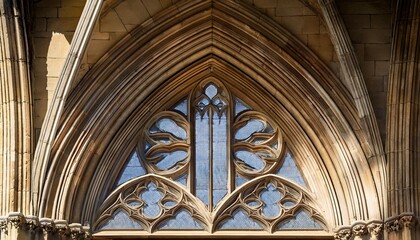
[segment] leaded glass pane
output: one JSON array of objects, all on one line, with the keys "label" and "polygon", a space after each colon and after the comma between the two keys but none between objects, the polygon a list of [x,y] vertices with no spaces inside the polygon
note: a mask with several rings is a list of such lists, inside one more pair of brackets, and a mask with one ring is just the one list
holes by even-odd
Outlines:
[{"label": "leaded glass pane", "polygon": [[213,207],[226,195],[228,187],[227,185],[228,171],[227,148],[227,120],[226,113],[223,113],[220,118],[216,115],[213,116],[213,138],[212,150],[213,162],[213,172],[212,176],[213,183],[212,187],[213,197]]},{"label": "leaded glass pane", "polygon": [[133,154],[124,168],[122,173],[118,180],[117,185],[120,185],[134,178],[145,175],[147,173],[145,169],[142,165],[137,154],[137,152],[133,152]]},{"label": "leaded glass pane", "polygon": [[185,151],[177,150],[179,151],[174,151],[165,153],[161,153],[157,156],[160,156],[162,159],[156,165],[159,169],[166,170],[167,170],[174,167],[177,163],[184,160],[188,155],[189,154]]},{"label": "leaded glass pane", "polygon": [[255,170],[260,170],[264,167],[264,163],[262,159],[256,154],[248,151],[240,150],[242,151],[237,151],[235,152],[235,156],[248,168]]},{"label": "leaded glass pane", "polygon": [[262,211],[263,215],[270,218],[273,218],[279,215],[281,210],[278,204],[278,203],[283,196],[282,195],[276,188],[272,183],[269,183],[266,189],[261,192],[260,194],[260,198],[264,204]]},{"label": "leaded glass pane", "polygon": [[255,220],[249,217],[244,210],[240,209],[237,209],[229,219],[220,224],[219,229],[224,230],[246,229],[258,230],[262,230],[263,229],[262,224]]},{"label": "leaded glass pane", "polygon": [[204,229],[202,225],[189,214],[186,210],[183,209],[179,211],[173,217],[159,225],[158,229],[166,230],[173,229],[180,229],[187,230],[192,229],[190,230],[200,229]]},{"label": "leaded glass pane", "polygon": [[187,179],[188,175],[186,174],[184,174],[179,177],[175,179],[175,181],[185,186],[187,186]]},{"label": "leaded glass pane", "polygon": [[238,140],[244,140],[248,138],[253,134],[257,132],[261,132],[265,127],[263,122],[259,120],[254,119],[247,122],[246,125],[239,129],[235,134],[235,139]]},{"label": "leaded glass pane", "polygon": [[210,136],[209,129],[209,117],[207,112],[201,117],[199,112],[197,111],[195,121],[195,128],[201,130],[195,132],[195,154],[196,159],[195,164],[195,188],[196,196],[201,200],[208,206],[209,200],[209,178],[210,170],[209,166],[210,160],[210,144],[209,140]]},{"label": "leaded glass pane", "polygon": [[153,183],[149,183],[147,187],[140,195],[145,204],[143,210],[143,212],[145,216],[150,218],[154,218],[160,215],[161,208],[160,207],[159,203],[162,198],[163,198],[163,194],[157,189],[155,184]]},{"label": "leaded glass pane", "polygon": [[184,116],[187,116],[188,112],[188,103],[187,99],[185,99],[183,100],[173,107],[173,109],[178,111],[182,113],[183,113]]},{"label": "leaded glass pane", "polygon": [[110,219],[105,222],[100,228],[101,229],[143,229],[142,225],[137,222],[128,216],[125,212],[121,210],[117,210]]},{"label": "leaded glass pane", "polygon": [[291,180],[304,187],[306,187],[306,184],[301,173],[296,165],[296,164],[293,158],[289,152],[287,152],[282,166],[277,173],[277,175],[287,178]]},{"label": "leaded glass pane", "polygon": [[306,211],[302,210],[295,215],[295,217],[287,219],[283,221],[278,225],[278,229],[281,230],[302,229],[304,229],[323,230],[324,228],[321,223],[320,223],[311,217]]},{"label": "leaded glass pane", "polygon": [[250,107],[249,107],[240,100],[241,99],[235,98],[235,116],[237,116],[241,113],[247,110],[250,110]]}]

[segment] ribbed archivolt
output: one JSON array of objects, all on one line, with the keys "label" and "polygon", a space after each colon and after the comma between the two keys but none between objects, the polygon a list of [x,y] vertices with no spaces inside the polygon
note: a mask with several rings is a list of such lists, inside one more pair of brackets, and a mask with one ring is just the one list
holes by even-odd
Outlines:
[{"label": "ribbed archivolt", "polygon": [[33,143],[32,132],[31,91],[30,87],[29,62],[24,10],[25,1],[13,1],[1,0],[0,5],[1,16],[0,21],[1,30],[0,28],[0,74],[1,116],[2,128],[0,141],[2,146],[1,166],[0,170],[2,198],[0,198],[0,215],[5,215],[11,212],[19,211],[28,214],[30,210],[30,176],[31,156]]},{"label": "ribbed archivolt", "polygon": [[420,2],[415,0],[401,0],[397,2],[394,18],[395,20],[393,35],[394,35],[392,47],[389,84],[387,123],[388,127],[387,146],[388,168],[387,167],[388,179],[388,220],[386,223],[389,227],[391,239],[413,239],[411,238],[405,238],[409,235],[399,235],[399,228],[410,225],[398,223],[402,215],[419,216],[420,212],[418,208],[420,192],[419,188],[420,182],[419,176],[420,168],[419,160],[420,138],[420,100],[419,96],[420,88],[419,56],[420,52],[420,29],[419,25],[420,17]]}]

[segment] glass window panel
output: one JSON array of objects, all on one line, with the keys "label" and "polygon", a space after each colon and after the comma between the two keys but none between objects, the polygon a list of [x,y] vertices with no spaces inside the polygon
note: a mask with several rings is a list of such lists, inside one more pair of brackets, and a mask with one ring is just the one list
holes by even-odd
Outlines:
[{"label": "glass window panel", "polygon": [[217,93],[217,87],[212,84],[211,84],[207,86],[205,90],[205,94],[210,98],[208,99],[212,99]]},{"label": "glass window panel", "polygon": [[213,117],[213,144],[212,148],[213,154],[213,174],[212,172],[213,180],[213,207],[224,197],[227,192],[228,186],[228,177],[227,144],[228,144],[227,137],[227,120],[226,113],[223,113],[220,118],[215,114]]},{"label": "glass window panel", "polygon": [[293,158],[289,152],[287,152],[283,164],[277,173],[277,175],[287,178],[304,187],[306,187],[306,184],[303,177],[296,164]]},{"label": "glass window panel", "polygon": [[163,119],[158,120],[155,125],[160,131],[165,132],[171,133],[171,134],[180,139],[186,140],[185,139],[187,138],[187,134],[185,130],[181,127],[174,121],[170,119],[166,118],[161,118]]},{"label": "glass window panel", "polygon": [[188,104],[187,99],[185,99],[183,100],[173,107],[173,109],[178,111],[182,113],[186,116],[187,116],[188,112]]},{"label": "glass window panel", "polygon": [[209,204],[209,176],[210,172],[209,165],[210,160],[209,159],[210,155],[209,151],[210,149],[210,145],[209,138],[210,140],[209,125],[209,117],[207,111],[201,118],[200,113],[196,112],[195,125],[196,129],[200,129],[199,131],[195,131],[195,153],[196,157],[195,168],[195,189],[197,197],[202,200],[205,204]]},{"label": "glass window panel", "polygon": [[101,229],[143,229],[142,225],[129,217],[125,212],[121,210],[117,210],[113,215],[111,219],[107,220],[100,228]]},{"label": "glass window panel", "polygon": [[235,134],[235,139],[238,140],[244,140],[248,138],[253,134],[257,132],[262,132],[260,131],[264,130],[264,123],[260,120],[252,119],[246,123],[246,125],[238,129]]},{"label": "glass window panel", "polygon": [[170,169],[176,165],[179,162],[183,160],[187,157],[188,153],[185,151],[184,151],[178,150],[180,151],[176,151],[165,153],[158,154],[164,158],[156,164],[157,167],[162,170],[166,170]]},{"label": "glass window panel", "polygon": [[245,178],[238,174],[237,174],[235,178],[235,186],[238,187],[247,182],[249,180]]},{"label": "glass window panel", "polygon": [[187,186],[187,181],[188,175],[186,174],[184,174],[182,175],[176,179],[174,180],[177,182],[185,186]]},{"label": "glass window panel", "polygon": [[149,183],[146,190],[145,190],[140,194],[142,199],[145,203],[143,210],[144,215],[147,217],[153,218],[158,217],[161,211],[161,209],[159,205],[159,201],[163,198],[163,194],[157,189],[155,184],[153,183]]},{"label": "glass window panel", "polygon": [[223,230],[246,229],[251,229],[256,230],[263,229],[262,224],[255,220],[249,217],[242,209],[238,209],[233,213],[232,217],[220,224],[219,229]]},{"label": "glass window panel", "polygon": [[295,229],[307,229],[322,230],[324,229],[323,224],[320,223],[312,218],[306,211],[302,210],[296,214],[294,218],[290,218],[283,221],[278,225],[278,229],[280,230]]},{"label": "glass window panel", "polygon": [[246,165],[252,169],[257,170],[257,171],[263,169],[265,165],[262,159],[256,154],[244,150],[240,150],[235,152],[235,156],[240,160],[246,164]]},{"label": "glass window panel", "polygon": [[279,215],[281,210],[278,204],[277,204],[280,200],[282,198],[282,194],[278,191],[272,183],[269,183],[267,187],[268,188],[264,190],[260,193],[260,197],[264,204],[262,211],[264,216],[271,218],[275,217]]},{"label": "glass window panel", "polygon": [[118,186],[134,178],[147,174],[146,170],[145,169],[142,165],[139,159],[138,155],[136,151],[135,150],[125,167],[117,183]]},{"label": "glass window panel", "polygon": [[166,221],[165,221],[159,225],[158,229],[167,229],[165,230],[172,229],[181,229],[185,230],[192,229],[192,230],[197,229],[204,229],[202,225],[197,220],[193,219],[189,213],[185,210],[182,209],[175,214],[175,216]]},{"label": "glass window panel", "polygon": [[241,113],[245,111],[250,109],[249,107],[240,100],[236,98],[235,99],[235,116],[237,116]]}]

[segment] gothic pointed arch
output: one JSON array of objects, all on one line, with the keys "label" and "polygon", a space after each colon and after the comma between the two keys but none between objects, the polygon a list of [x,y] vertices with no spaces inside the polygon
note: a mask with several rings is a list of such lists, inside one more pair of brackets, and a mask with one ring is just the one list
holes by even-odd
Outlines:
[{"label": "gothic pointed arch", "polygon": [[[90,70],[68,98],[49,162],[44,163],[47,174],[40,190],[40,214],[73,221],[94,223],[95,215],[112,190],[114,180],[118,177],[115,169],[120,169],[136,144],[138,134],[146,122],[161,110],[170,107],[179,96],[188,95],[197,82],[212,78],[228,86],[235,94],[259,107],[260,111],[270,116],[281,129],[291,149],[297,157],[297,162],[305,176],[310,190],[324,202],[323,213],[330,234],[335,226],[348,225],[357,220],[382,219],[380,188],[375,182],[367,157],[363,149],[356,107],[352,102],[349,94],[323,63],[310,51],[294,37],[262,14],[238,2],[224,1],[197,1],[192,5],[185,3],[166,9],[157,17],[136,28],[111,50]],[[71,209],[84,209],[78,213]]]}]

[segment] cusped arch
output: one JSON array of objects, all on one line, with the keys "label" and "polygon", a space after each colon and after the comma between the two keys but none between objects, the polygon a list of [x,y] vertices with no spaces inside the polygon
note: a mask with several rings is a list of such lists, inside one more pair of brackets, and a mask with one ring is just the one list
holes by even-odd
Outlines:
[{"label": "cusped arch", "polygon": [[[120,153],[121,148],[135,145],[135,134],[144,118],[166,104],[174,93],[186,94],[195,81],[211,76],[227,82],[237,91],[245,93],[248,98],[285,125],[285,134],[295,146],[293,151],[304,159],[308,159],[303,168],[312,184],[311,188],[315,193],[328,199],[325,215],[331,228],[359,220],[380,219],[382,204],[368,163],[355,130],[360,129],[357,120],[357,111],[345,89],[321,61],[295,38],[259,12],[240,3],[227,1],[201,1],[192,7],[165,10],[158,19],[138,27],[102,58],[93,69],[89,71],[68,99],[49,163],[44,163],[48,170],[40,194],[40,214],[80,222],[90,222],[109,189],[107,178],[113,163]],[[77,213],[72,209],[84,209]]]}]

